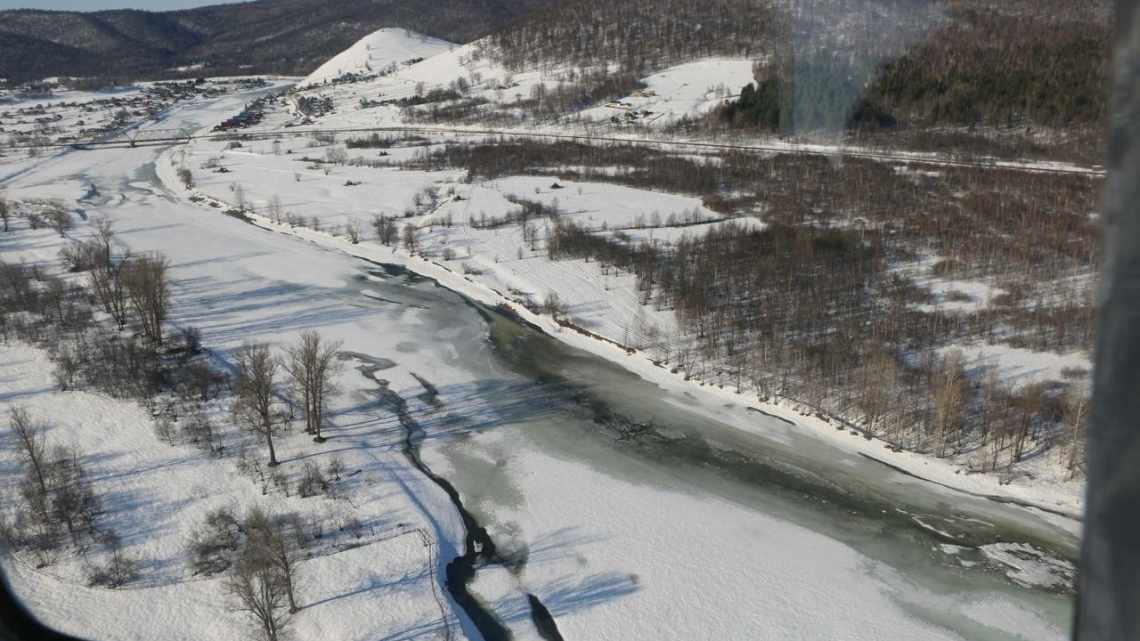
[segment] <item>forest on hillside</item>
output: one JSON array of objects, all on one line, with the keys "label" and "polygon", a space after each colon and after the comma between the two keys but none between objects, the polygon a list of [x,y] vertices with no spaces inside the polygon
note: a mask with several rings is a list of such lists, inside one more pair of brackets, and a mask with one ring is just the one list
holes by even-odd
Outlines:
[{"label": "forest on hillside", "polygon": [[756,69],[757,82],[744,88],[738,101],[723,107],[716,116],[720,121],[736,126],[754,127],[783,132],[820,129],[944,126],[1049,127],[1104,126],[1107,109],[1107,80],[1109,53],[1108,24],[1089,20],[1060,21],[1027,19],[987,9],[957,11],[949,22],[900,55],[875,66],[827,50],[778,52]]},{"label": "forest on hillside", "polygon": [[[881,0],[801,2],[785,5],[755,0],[716,0],[706,3],[677,0],[655,2],[572,0],[529,15],[489,37],[487,51],[514,71],[568,65],[637,79],[673,64],[707,56],[745,57],[756,60],[756,79],[750,87],[734,87],[741,99],[723,106],[705,123],[685,123],[685,127],[745,128],[792,134],[826,131],[892,132],[946,128],[1016,131],[1020,141],[1051,145],[1056,141],[1033,128],[1067,132],[1101,130],[1105,124],[1111,18],[1104,0],[994,3],[986,0],[907,2]],[[922,146],[946,147],[948,140],[926,140]],[[1084,135],[1078,144],[1095,146],[1095,136]]]}]

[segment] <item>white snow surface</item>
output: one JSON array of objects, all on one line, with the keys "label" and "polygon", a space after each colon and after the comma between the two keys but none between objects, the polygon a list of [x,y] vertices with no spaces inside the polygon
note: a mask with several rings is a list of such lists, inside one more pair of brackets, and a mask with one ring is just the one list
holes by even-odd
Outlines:
[{"label": "white snow surface", "polygon": [[[515,483],[526,496],[549,500],[527,500],[517,508],[500,504],[483,508],[531,543],[527,565],[519,580],[551,610],[565,639],[749,639],[773,641],[823,639],[866,641],[886,639],[956,639],[960,637],[912,617],[899,605],[919,598],[938,603],[938,607],[972,619],[971,600],[936,594],[842,544],[804,528],[724,500],[695,495],[679,487],[639,484],[603,476],[587,465],[551,456],[527,445],[524,433],[486,432],[463,446],[466,451],[504,452]],[[1049,631],[1042,639],[1063,639],[1064,633],[1030,612],[1025,612],[1038,630]],[[1003,610],[1018,609],[999,593],[989,596]],[[503,603],[507,616],[526,607],[516,599]]]},{"label": "white snow surface", "polygon": [[639,119],[640,124],[658,126],[673,123],[680,118],[698,116],[725,102],[736,99],[744,85],[753,82],[753,59],[714,57],[694,61],[667,68],[644,78],[647,88],[608,104],[585,110],[581,116],[597,119],[608,119],[615,116],[623,117],[626,112],[650,112]]},{"label": "white snow surface", "polygon": [[979,341],[969,343],[948,345],[937,350],[943,356],[953,350],[961,351],[965,368],[978,374],[992,370],[1003,381],[1015,388],[1039,382],[1066,380],[1065,371],[1090,373],[1092,366],[1091,356],[1083,351],[1064,353],[1034,351],[1003,344],[992,344]]},{"label": "white snow surface", "polygon": [[932,279],[924,283],[918,283],[927,287],[935,298],[935,303],[928,305],[920,305],[916,307],[925,311],[938,310],[951,312],[970,313],[979,311],[988,307],[993,299],[1005,291],[984,281],[945,279]]},{"label": "white snow surface", "polygon": [[318,85],[333,80],[346,74],[365,75],[379,73],[392,64],[399,64],[415,58],[428,58],[454,47],[454,43],[398,28],[382,28],[366,36],[324,63],[298,84],[304,86]]}]

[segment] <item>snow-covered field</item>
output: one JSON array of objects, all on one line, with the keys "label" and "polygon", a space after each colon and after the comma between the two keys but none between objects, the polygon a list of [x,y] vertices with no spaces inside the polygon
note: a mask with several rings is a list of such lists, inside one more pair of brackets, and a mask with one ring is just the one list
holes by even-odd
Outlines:
[{"label": "snow-covered field", "polygon": [[[709,58],[675,66],[643,78],[645,89],[605,105],[585,110],[580,116],[597,120],[608,120],[614,117],[635,121],[642,125],[657,126],[671,124],[683,117],[696,117],[737,96],[746,84],[753,82],[753,61],[749,59],[723,58]],[[632,119],[625,115],[632,114]]]},{"label": "snow-covered field", "polygon": [[[396,447],[398,436],[376,439],[365,447],[338,449],[347,469],[360,475],[345,485],[352,502],[319,497],[286,497],[275,491],[267,497],[258,483],[236,471],[231,458],[209,458],[189,444],[169,446],[156,438],[152,417],[138,404],[81,391],[59,392],[51,378],[52,365],[42,350],[18,344],[0,345],[0,411],[19,406],[50,425],[47,437],[50,443],[74,445],[87,456],[88,472],[104,504],[104,518],[122,539],[125,553],[142,562],[142,579],[120,590],[84,586],[83,561],[100,560],[98,550],[82,557],[67,556],[44,569],[19,556],[5,564],[12,584],[37,615],[68,633],[110,640],[138,638],[140,633],[163,639],[233,639],[248,623],[227,605],[221,577],[193,577],[185,565],[190,534],[210,510],[222,507],[246,508],[257,505],[276,513],[297,512],[321,520],[333,536],[355,518],[364,524],[361,539],[342,534],[334,552],[299,563],[305,616],[297,618],[296,633],[302,638],[368,639],[379,630],[411,629],[428,621],[439,628],[442,615],[434,595],[437,572],[417,531],[429,526],[407,496],[389,491],[395,475],[417,489],[422,499],[440,501],[428,485],[405,469]],[[302,433],[280,441],[279,454],[283,461],[314,455]],[[6,471],[12,469],[16,452],[5,448],[0,459]],[[225,444],[233,449],[241,439],[232,434]],[[331,454],[323,453],[314,460],[326,463]],[[4,484],[13,482],[8,472]]]},{"label": "snow-covered field", "polygon": [[[516,176],[470,184],[462,182],[462,172],[428,172],[336,166],[326,175],[324,166],[306,166],[297,156],[323,157],[323,148],[298,147],[291,155],[274,155],[267,151],[268,143],[253,143],[250,149],[223,151],[219,143],[206,143],[193,147],[184,160],[196,175],[194,192],[233,206],[238,184],[247,203],[263,216],[271,217],[270,206],[276,197],[284,213],[302,216],[307,227],[317,218],[321,229],[343,236],[345,224],[355,224],[365,237],[374,237],[370,222],[375,215],[397,216],[397,224],[416,226],[425,254],[491,289],[541,303],[550,291],[558,294],[569,318],[595,332],[619,342],[637,330],[639,312],[665,332],[673,327],[672,314],[639,306],[633,275],[583,260],[548,261],[543,243],[528,244],[518,223],[481,229],[482,221],[499,220],[521,208],[508,198],[540,202],[561,212],[560,219],[593,231],[626,234],[634,242],[649,238],[667,244],[683,235],[704,233],[709,225],[685,226],[684,220],[719,221],[723,216],[702,206],[701,199],[600,183],[560,181],[542,177]],[[435,207],[415,209],[414,199],[429,187],[438,190],[440,201]],[[220,174],[198,168],[213,157],[229,172]],[[549,221],[534,221],[540,240],[550,232]],[[762,224],[757,218],[742,218],[738,224],[756,227]],[[160,163],[159,170],[169,177],[174,167]],[[407,218],[402,217],[407,209],[424,212]],[[668,227],[665,221],[678,220],[680,226]],[[179,153],[174,159],[181,163],[184,157]]]}]

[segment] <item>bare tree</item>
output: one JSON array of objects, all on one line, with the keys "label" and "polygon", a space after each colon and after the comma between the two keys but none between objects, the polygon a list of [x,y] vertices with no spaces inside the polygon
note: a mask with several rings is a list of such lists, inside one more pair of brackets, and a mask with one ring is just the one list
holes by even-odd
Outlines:
[{"label": "bare tree", "polygon": [[266,641],[278,641],[290,620],[284,606],[287,592],[283,578],[278,570],[261,555],[246,555],[235,564],[224,585],[227,592],[235,601],[237,610],[247,613],[254,618]]},{"label": "bare tree", "polygon": [[245,212],[247,206],[247,201],[244,186],[238,183],[234,183],[229,187],[234,195],[234,204],[238,210]]},{"label": "bare tree", "polygon": [[99,249],[100,257],[106,262],[110,262],[112,255],[112,246],[114,237],[113,226],[113,222],[107,218],[102,216],[93,219],[94,235],[94,242]]},{"label": "bare tree", "polygon": [[414,255],[416,253],[418,246],[418,240],[416,234],[416,228],[410,223],[403,226],[403,242],[405,247],[409,253]]},{"label": "bare tree", "polygon": [[864,413],[866,428],[869,433],[876,434],[881,421],[891,404],[896,372],[896,365],[892,356],[877,346],[869,345],[870,353],[864,358],[864,362],[857,372],[861,386],[860,403]]},{"label": "bare tree", "polygon": [[323,343],[319,334],[312,330],[302,331],[300,344],[288,349],[288,356],[284,365],[291,378],[292,386],[303,398],[306,423],[306,432],[314,434],[316,443],[325,441],[321,433],[321,429],[325,421],[325,413],[327,401],[339,392],[333,379],[341,368],[341,363],[335,358],[343,342]]},{"label": "bare tree", "polygon": [[90,272],[89,277],[96,299],[103,308],[112,318],[120,329],[126,325],[129,306],[126,285],[124,279],[124,266],[131,261],[129,253],[116,261],[107,250],[101,260],[97,261]]},{"label": "bare tree", "polygon": [[168,313],[170,298],[170,292],[167,278],[168,260],[159,253],[149,256],[142,256],[126,262],[123,266],[124,272],[123,279],[128,299],[142,326],[144,334],[156,344],[161,345],[163,341],[162,325]]},{"label": "bare tree", "polygon": [[81,462],[81,455],[79,451],[71,447],[55,446],[52,452],[51,476],[49,486],[52,492],[51,515],[56,521],[64,524],[73,541],[79,545],[82,535],[95,535],[95,519],[100,510],[99,500],[94,492],[88,476]]},{"label": "bare tree", "polygon": [[233,408],[236,419],[244,428],[265,438],[269,456],[269,466],[278,466],[272,437],[281,425],[280,417],[274,406],[274,399],[278,362],[271,354],[268,345],[247,343],[238,348],[236,355],[237,373],[235,384],[237,398]]},{"label": "bare tree", "polygon": [[111,588],[118,588],[138,578],[141,572],[141,565],[138,560],[128,555],[123,551],[121,541],[116,537],[112,537],[109,545],[111,556],[104,566],[92,565],[87,568],[87,578],[89,586],[105,586]]},{"label": "bare tree", "polygon": [[76,544],[80,544],[82,535],[95,535],[95,519],[101,507],[81,463],[79,451],[65,447],[56,447],[49,453],[47,449],[44,426],[33,421],[24,408],[13,408],[10,417],[10,426],[26,470],[26,477],[20,487],[24,505],[22,513],[31,530],[28,540],[40,556],[42,565],[48,563],[54,549],[59,545],[59,525],[64,525]]},{"label": "bare tree", "polygon": [[54,203],[47,212],[48,221],[53,230],[57,232],[63,238],[67,231],[73,227],[73,221],[69,212],[60,204]]},{"label": "bare tree", "polygon": [[290,614],[297,612],[299,608],[296,601],[296,588],[298,569],[298,553],[301,538],[300,529],[295,521],[268,515],[254,507],[247,516],[245,524],[247,535],[247,557],[254,557],[277,572],[289,606],[288,610]]},{"label": "bare tree", "polygon": [[177,176],[179,180],[183,185],[185,189],[192,189],[194,186],[194,181],[192,171],[186,167],[182,167],[177,170]]},{"label": "bare tree", "polygon": [[389,246],[396,242],[398,234],[398,228],[395,222],[392,218],[382,215],[375,215],[372,220],[372,226],[375,231],[377,239],[384,245]]},{"label": "bare tree", "polygon": [[1067,390],[1064,401],[1064,414],[1071,440],[1067,464],[1070,479],[1075,475],[1082,458],[1084,450],[1083,443],[1086,425],[1088,420],[1087,413],[1088,398],[1087,391],[1081,386],[1074,385]]},{"label": "bare tree", "polygon": [[1043,383],[1038,382],[1027,385],[1019,389],[1010,399],[1015,418],[1010,466],[1021,461],[1029,444],[1029,438],[1034,425],[1042,410],[1045,389]]},{"label": "bare tree", "polygon": [[10,229],[9,225],[11,214],[11,210],[6,199],[0,196],[0,223],[2,223],[4,232],[8,232]]},{"label": "bare tree", "polygon": [[48,490],[47,477],[48,466],[45,431],[45,426],[34,422],[24,407],[13,407],[10,412],[10,428],[17,441],[20,455],[29,467],[41,493],[46,495]]},{"label": "bare tree", "polygon": [[562,312],[562,303],[556,290],[550,290],[546,295],[543,302],[543,310],[555,318]]},{"label": "bare tree", "polygon": [[213,455],[221,455],[222,449],[217,443],[217,429],[207,414],[200,407],[186,417],[182,426],[182,433],[186,439],[208,454]]},{"label": "bare tree", "polygon": [[276,193],[270,199],[268,206],[268,214],[275,224],[282,224],[283,207],[280,198]]},{"label": "bare tree", "polygon": [[933,391],[935,407],[934,424],[937,435],[936,453],[940,457],[945,455],[947,446],[952,436],[959,436],[962,424],[962,417],[966,392],[966,380],[962,365],[962,355],[960,351],[954,350],[947,354],[935,378]]}]

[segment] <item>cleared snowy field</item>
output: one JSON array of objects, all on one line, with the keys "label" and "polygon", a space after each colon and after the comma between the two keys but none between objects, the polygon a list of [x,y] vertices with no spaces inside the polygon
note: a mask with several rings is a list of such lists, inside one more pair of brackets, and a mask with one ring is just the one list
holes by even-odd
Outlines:
[{"label": "cleared snowy field", "polygon": [[647,88],[608,104],[583,111],[580,116],[597,120],[608,120],[614,117],[643,125],[658,126],[672,124],[681,118],[701,116],[724,102],[737,97],[746,84],[753,82],[753,59],[709,58],[671,67],[642,79]]},{"label": "cleared snowy field", "polygon": [[[286,146],[292,154],[273,155],[267,142],[253,142],[246,148],[225,151],[217,142],[195,145],[184,157],[180,151],[171,158],[192,168],[196,179],[192,192],[220,202],[219,210],[235,205],[239,198],[262,216],[272,217],[271,205],[276,198],[284,215],[298,215],[309,228],[316,219],[320,230],[343,236],[347,225],[356,225],[365,239],[374,237],[370,220],[378,214],[397,218],[396,224],[416,227],[424,255],[508,297],[541,303],[551,291],[557,293],[570,320],[614,341],[638,341],[647,321],[668,332],[674,325],[672,314],[639,305],[633,275],[583,260],[549,260],[544,246],[551,222],[535,219],[536,242],[527,242],[520,224],[494,223],[520,210],[519,199],[557,208],[561,220],[601,234],[625,234],[631,243],[647,240],[668,244],[687,234],[702,234],[725,217],[705,207],[697,198],[601,183],[562,181],[546,177],[516,176],[468,184],[462,181],[462,171],[429,172],[305,163],[299,157],[323,158],[326,147]],[[439,192],[435,206],[424,196],[421,207],[415,204],[428,187]],[[211,159],[228,171],[222,174],[200,168]],[[756,228],[764,224],[756,218],[741,218],[735,224]],[[160,163],[159,169],[173,186],[172,166]],[[709,221],[694,225],[685,221]]]},{"label": "cleared snowy field", "polygon": [[349,75],[365,76],[398,69],[401,64],[417,58],[428,58],[455,47],[454,43],[411,32],[403,29],[385,28],[369,34],[344,51],[330,59],[306,77],[298,86],[304,87],[322,84]]},{"label": "cleared snowy field", "polygon": [[[437,569],[416,530],[429,527],[408,497],[388,490],[395,474],[430,497],[432,490],[404,468],[395,446],[399,436],[376,440],[361,448],[342,448],[338,454],[357,476],[343,487],[352,502],[319,497],[286,497],[275,491],[267,497],[260,484],[236,471],[231,458],[210,458],[189,444],[171,446],[158,440],[150,414],[137,404],[86,392],[59,392],[51,377],[52,365],[43,350],[12,344],[0,346],[0,412],[18,405],[50,425],[47,437],[50,443],[74,445],[84,452],[90,476],[103,502],[104,518],[121,538],[124,552],[142,562],[142,579],[120,590],[86,587],[82,570],[86,562],[102,562],[99,550],[82,556],[66,555],[52,566],[38,568],[20,556],[5,565],[20,597],[28,602],[36,614],[67,632],[104,639],[136,639],[140,633],[167,639],[231,639],[249,624],[227,605],[221,577],[195,577],[185,567],[190,534],[212,509],[260,507],[278,513],[299,513],[323,522],[335,544],[298,564],[305,616],[297,618],[296,633],[304,638],[370,639],[376,630],[411,629],[418,625],[440,628],[443,615],[434,595]],[[313,455],[311,443],[300,433],[279,442],[282,461]],[[14,469],[15,451],[6,448],[0,457],[4,470]],[[342,533],[353,520],[361,522],[361,537]],[[232,450],[243,439],[231,433],[224,444]],[[5,485],[13,482],[10,472],[5,473]],[[328,461],[329,453],[315,459]]]}]

